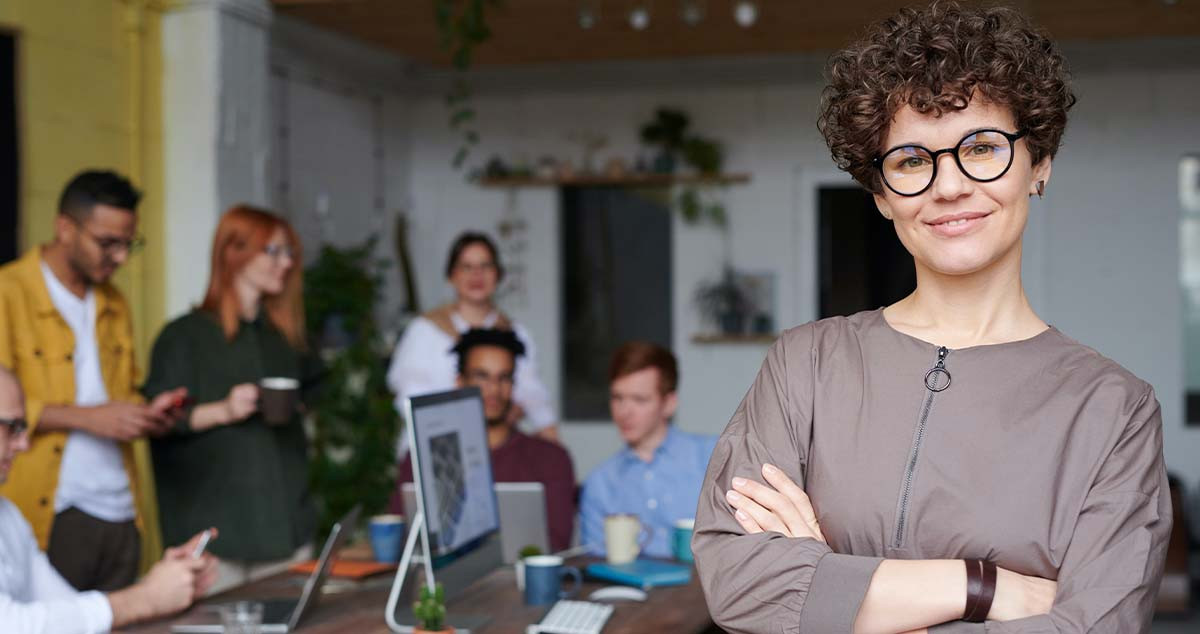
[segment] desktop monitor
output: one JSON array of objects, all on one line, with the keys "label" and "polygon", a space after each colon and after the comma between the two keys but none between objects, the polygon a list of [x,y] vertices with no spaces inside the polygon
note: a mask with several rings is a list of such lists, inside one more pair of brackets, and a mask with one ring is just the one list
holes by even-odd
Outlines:
[{"label": "desktop monitor", "polygon": [[[408,439],[416,491],[417,510],[421,519],[413,518],[411,533],[392,588],[385,614],[389,628],[395,632],[411,631],[412,614],[407,609],[399,609],[399,596],[408,572],[409,559],[418,540],[422,547],[425,582],[441,584],[449,601],[472,584],[503,565],[498,505],[494,489],[483,406],[479,388],[465,388],[451,391],[411,397],[405,403]],[[445,616],[447,624],[460,630],[474,630],[488,621],[487,616],[458,614],[452,611]]]},{"label": "desktop monitor", "polygon": [[413,397],[409,401],[408,431],[414,478],[418,492],[418,508],[423,514],[435,567],[461,557],[498,533],[500,526],[498,506],[494,490],[482,401],[477,387]]}]

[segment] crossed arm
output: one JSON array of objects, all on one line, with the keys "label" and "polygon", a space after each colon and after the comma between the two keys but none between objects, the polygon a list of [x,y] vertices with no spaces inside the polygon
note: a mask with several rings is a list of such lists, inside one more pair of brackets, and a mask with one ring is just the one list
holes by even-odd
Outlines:
[{"label": "crossed arm", "polygon": [[[925,632],[928,627],[962,618],[967,593],[965,567],[962,560],[890,560],[883,560],[875,570],[854,623],[854,634],[891,634],[903,632]],[[734,510],[734,518],[747,534],[774,532],[790,538],[807,538],[826,543],[807,493],[772,464],[762,464],[761,473],[767,485],[742,477],[734,477],[725,498]],[[996,593],[988,619],[1006,621],[1049,613],[1058,586],[1055,581],[1026,576],[1003,569],[998,569]]]}]

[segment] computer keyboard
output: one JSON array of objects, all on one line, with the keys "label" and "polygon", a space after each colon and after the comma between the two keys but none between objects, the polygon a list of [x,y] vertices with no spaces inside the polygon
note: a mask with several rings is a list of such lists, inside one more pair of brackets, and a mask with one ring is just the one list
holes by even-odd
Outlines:
[{"label": "computer keyboard", "polygon": [[559,600],[540,623],[528,626],[525,634],[599,634],[615,608],[611,605],[583,601]]}]

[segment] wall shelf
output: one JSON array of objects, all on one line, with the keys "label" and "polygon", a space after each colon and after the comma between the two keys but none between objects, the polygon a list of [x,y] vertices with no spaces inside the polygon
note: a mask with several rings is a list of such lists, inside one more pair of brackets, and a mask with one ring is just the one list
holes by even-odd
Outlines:
[{"label": "wall shelf", "polygon": [[778,333],[773,333],[769,334],[697,334],[692,336],[691,341],[696,344],[704,345],[723,344],[743,344],[768,345],[774,342],[778,337]]},{"label": "wall shelf", "polygon": [[595,174],[563,178],[546,179],[533,177],[491,178],[486,177],[479,179],[478,184],[483,187],[496,188],[544,187],[579,186],[596,187],[603,186],[636,188],[637,187],[660,187],[678,184],[701,185],[723,185],[744,184],[750,182],[751,176],[745,173],[705,175],[633,174],[616,177]]}]

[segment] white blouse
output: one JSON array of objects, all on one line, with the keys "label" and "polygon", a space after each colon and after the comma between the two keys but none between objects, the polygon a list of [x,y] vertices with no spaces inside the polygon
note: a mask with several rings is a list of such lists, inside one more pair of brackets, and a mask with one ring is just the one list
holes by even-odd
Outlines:
[{"label": "white blouse", "polygon": [[[455,388],[457,375],[457,356],[452,350],[457,341],[423,315],[415,319],[407,326],[395,349],[387,375],[387,383],[396,396],[395,404],[397,411],[403,413],[403,405],[406,398]],[[513,322],[513,332],[525,347],[525,354],[517,359],[514,381],[513,401],[523,409],[531,428],[536,431],[554,425],[557,419],[548,391],[538,376],[535,348],[528,332],[523,326]],[[457,314],[452,314],[451,318],[456,329],[461,333],[469,329],[469,324]],[[493,312],[484,322],[484,327],[493,327],[499,316]]]}]

